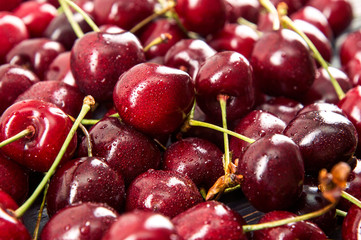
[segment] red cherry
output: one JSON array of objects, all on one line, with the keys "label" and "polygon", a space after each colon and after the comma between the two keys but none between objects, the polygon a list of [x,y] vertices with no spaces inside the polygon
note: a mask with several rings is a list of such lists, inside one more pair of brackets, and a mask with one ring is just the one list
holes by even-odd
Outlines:
[{"label": "red cherry", "polygon": [[236,23],[239,17],[240,18],[241,17],[245,19],[254,23],[257,23],[259,13],[260,5],[258,0],[225,0],[227,21],[231,23]]},{"label": "red cherry", "polygon": [[21,4],[22,0],[14,0],[10,1],[6,0],[1,0],[0,3],[0,11],[10,11],[14,9],[19,5]]},{"label": "red cherry", "polygon": [[346,73],[351,80],[352,83],[354,87],[361,85],[361,52],[360,50],[360,54],[356,54],[343,68]]},{"label": "red cherry", "polygon": [[359,228],[361,220],[361,209],[357,205],[353,205],[348,211],[342,225],[342,238],[345,239],[351,240],[355,240],[359,239],[360,234],[360,228]]},{"label": "red cherry", "polygon": [[17,219],[1,207],[0,208],[0,239],[13,239],[26,240],[30,240],[32,239],[28,231],[24,225],[21,221]]},{"label": "red cherry", "polygon": [[59,81],[66,83],[72,86],[77,87],[75,80],[70,68],[70,57],[71,53],[69,52],[64,52],[60,54],[53,60],[45,74],[44,79],[44,80]]},{"label": "red cherry", "polygon": [[360,30],[347,34],[347,36],[343,40],[340,47],[340,51],[339,53],[342,66],[344,66],[350,61],[355,58],[360,58],[356,56],[361,54],[361,30]]},{"label": "red cherry", "polygon": [[18,205],[13,199],[10,195],[1,189],[0,190],[0,208],[6,209],[15,210],[18,208]]}]

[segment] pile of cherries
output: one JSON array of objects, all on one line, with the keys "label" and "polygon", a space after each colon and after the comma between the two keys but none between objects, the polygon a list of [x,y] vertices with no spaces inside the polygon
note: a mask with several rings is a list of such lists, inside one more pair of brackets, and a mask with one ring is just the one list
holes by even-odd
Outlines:
[{"label": "pile of cherries", "polygon": [[[0,0],[0,239],[101,239],[105,240],[126,239],[326,239],[330,238],[361,239],[361,174],[361,100],[361,29],[346,34],[354,17],[350,0],[58,0]],[[223,202],[229,196],[238,203],[242,198],[262,215],[258,224],[253,224]],[[343,38],[337,54],[332,46],[343,32]],[[337,68],[328,64],[334,56],[339,57],[341,66]],[[39,215],[30,217],[25,212],[36,209]],[[23,221],[35,224],[35,230],[24,226]]]}]

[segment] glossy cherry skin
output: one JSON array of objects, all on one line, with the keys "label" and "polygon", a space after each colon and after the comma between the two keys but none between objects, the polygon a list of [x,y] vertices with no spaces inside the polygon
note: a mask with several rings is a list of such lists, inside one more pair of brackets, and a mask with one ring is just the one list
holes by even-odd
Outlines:
[{"label": "glossy cherry skin", "polygon": [[188,177],[176,172],[150,169],[146,172],[138,176],[131,184],[127,190],[126,207],[126,211],[130,211],[136,209],[141,209],[155,212],[163,214],[171,218],[203,201],[203,199],[193,181]]},{"label": "glossy cherry skin", "polygon": [[223,29],[219,31],[211,37],[209,41],[208,40],[209,45],[217,51],[235,51],[243,55],[249,60],[251,56],[254,45],[258,41],[259,37],[258,33],[250,27],[245,25],[233,24],[226,24]]},{"label": "glossy cherry skin", "polygon": [[264,212],[268,212],[274,210],[282,210],[290,208],[295,202],[301,194],[304,178],[304,167],[301,153],[297,145],[289,138],[283,135],[277,134],[271,134],[264,137],[251,144],[244,153],[243,157],[239,160],[238,173],[243,175],[243,181],[241,187],[245,195],[251,204],[257,209]]},{"label": "glossy cherry skin", "polygon": [[0,189],[8,194],[20,205],[26,198],[28,193],[29,187],[29,174],[27,170],[13,161],[12,161],[1,155],[0,156]]},{"label": "glossy cherry skin", "polygon": [[22,1],[23,0],[12,0],[14,1],[1,0],[0,3],[0,11],[10,11],[17,7]]},{"label": "glossy cherry skin", "polygon": [[133,27],[138,23],[153,13],[155,6],[156,1],[152,0],[135,0],[130,3],[130,2],[119,0],[94,0],[94,14],[96,21],[98,25],[109,24],[113,24],[125,29],[129,30]]},{"label": "glossy cherry skin", "polygon": [[42,37],[43,33],[49,24],[57,15],[57,9],[49,3],[45,2],[33,1],[27,1],[29,2],[24,2],[17,7],[12,13],[17,16],[23,20],[32,38],[33,37]]},{"label": "glossy cherry skin", "polygon": [[352,240],[358,240],[361,234],[360,230],[361,214],[361,209],[356,205],[352,205],[350,209],[349,209],[345,218],[342,225],[342,238],[345,239]]},{"label": "glossy cherry skin", "polygon": [[316,102],[303,107],[298,113],[298,115],[304,113],[314,111],[330,111],[346,116],[342,110],[337,105],[323,102]]},{"label": "glossy cherry skin", "polygon": [[[272,114],[261,110],[254,110],[241,119],[239,123],[236,126],[233,131],[252,139],[257,140],[263,137],[267,134],[276,133],[282,133],[286,127],[286,123],[279,118]],[[232,153],[233,159],[240,159],[243,155],[243,154],[246,149],[250,144],[240,139],[231,136],[229,146]]]},{"label": "glossy cherry skin", "polygon": [[290,122],[284,132],[285,135],[289,137],[299,146],[304,162],[306,171],[310,173],[316,173],[323,168],[331,169],[333,165],[340,161],[348,161],[354,153],[356,149],[358,136],[355,128],[351,122],[345,117],[337,113],[329,111],[314,111],[301,114]]},{"label": "glossy cherry skin", "polygon": [[258,19],[259,12],[260,6],[259,1],[255,0],[225,0],[226,8],[226,17],[228,22],[232,23],[236,23],[239,17],[240,18],[241,17],[245,19],[254,23],[257,23]]},{"label": "glossy cherry skin", "polygon": [[194,89],[189,75],[183,71],[153,63],[139,64],[129,70],[120,77],[114,89],[113,98],[114,104],[122,120],[140,131],[152,135],[164,135],[169,134],[176,130],[183,122],[186,116],[191,109],[194,99]]},{"label": "glossy cherry skin", "polygon": [[[301,222],[292,223],[272,228],[268,228],[254,232],[254,240],[270,240],[277,239],[290,240],[299,239],[320,240],[324,240],[328,239],[327,237],[318,226],[308,221],[299,221]],[[297,216],[297,215],[289,212],[281,211],[275,211],[268,213],[261,219],[259,223],[269,222],[283,219]]]},{"label": "glossy cherry skin", "polygon": [[63,82],[57,81],[42,81],[33,85],[20,95],[19,95],[15,101],[17,102],[29,99],[35,99],[40,100],[51,103],[55,105],[61,109],[66,113],[76,118],[80,112],[83,103],[84,95],[75,87],[69,85]]},{"label": "glossy cherry skin", "polygon": [[18,219],[17,219],[8,212],[1,207],[0,208],[0,239],[7,239],[26,240],[30,240],[32,239],[28,231],[22,222]]},{"label": "glossy cherry skin", "polygon": [[175,171],[184,175],[186,175],[199,187],[204,187],[208,190],[216,181],[216,180],[224,174],[222,159],[223,154],[217,146],[206,140],[198,138],[187,138],[174,143],[168,147],[164,154],[163,163],[163,170]]},{"label": "glossy cherry skin", "polygon": [[68,162],[58,169],[50,182],[47,197],[47,209],[50,216],[54,214],[61,209],[69,205],[80,202],[92,202],[105,203],[112,207],[119,212],[123,210],[125,195],[125,188],[122,176],[110,167],[102,158],[90,157],[83,157]]},{"label": "glossy cherry skin", "polygon": [[173,46],[168,50],[164,58],[164,64],[170,67],[177,68],[181,69],[187,72],[192,78],[192,83],[194,84],[195,79],[201,65],[207,58],[212,56],[217,52],[202,40],[198,39],[184,39],[179,41]]},{"label": "glossy cherry skin", "polygon": [[176,13],[177,12],[182,23],[186,28],[187,30],[195,32],[200,34],[204,36],[214,33],[223,28],[226,20],[226,10],[224,1],[220,0],[178,0],[175,9]]},{"label": "glossy cherry skin", "polygon": [[172,221],[174,224],[179,235],[185,239],[207,239],[220,240],[224,239],[233,240],[244,240],[248,239],[241,227],[246,223],[241,216],[222,203],[215,201],[206,201],[198,204],[173,218]]},{"label": "glossy cherry skin", "polygon": [[158,56],[164,56],[170,48],[176,43],[182,39],[186,37],[185,33],[181,30],[175,20],[169,19],[160,19],[147,25],[141,34],[139,38],[144,47],[151,43],[154,39],[159,37],[163,34],[168,33],[173,37],[166,42],[151,47],[145,54],[146,54],[147,59],[151,59]]},{"label": "glossy cherry skin", "polygon": [[6,60],[8,63],[20,65],[24,66],[29,69],[33,71],[39,78],[41,80],[43,79],[44,75],[52,61],[61,53],[65,51],[64,47],[60,43],[44,38],[34,38],[25,40],[15,46],[6,56]]},{"label": "glossy cherry skin", "polygon": [[[151,168],[156,169],[160,168],[161,158],[161,154],[154,141],[127,125],[123,123],[119,118],[109,117],[103,119],[91,128],[89,132],[92,145],[92,151],[94,156],[103,157],[108,164],[122,175],[127,186],[129,185],[134,178]],[[87,156],[87,140],[84,138],[80,146],[79,153],[80,156]]]},{"label": "glossy cherry skin", "polygon": [[24,23],[21,19],[10,13],[6,12],[0,12],[0,37],[1,35],[0,42],[0,61],[2,64],[5,60],[6,54],[17,44],[24,40],[29,38],[29,34],[25,24]]},{"label": "glossy cherry skin", "polygon": [[286,29],[282,29],[282,30],[269,32],[265,33],[255,45],[252,53],[251,62],[255,75],[256,84],[264,93],[275,96],[282,96],[289,97],[294,99],[301,96],[310,88],[314,80],[316,70],[314,61],[306,44],[302,38],[293,31]]},{"label": "glossy cherry skin", "polygon": [[12,197],[7,193],[1,189],[0,190],[0,207],[4,209],[15,210],[18,208],[18,205]]},{"label": "glossy cherry skin", "polygon": [[107,101],[111,99],[114,87],[120,75],[127,70],[137,64],[145,61],[144,53],[141,45],[138,39],[130,32],[126,32],[113,34],[100,32],[91,32],[86,34],[75,43],[71,53],[71,69],[79,89],[86,95],[90,94],[98,101]]},{"label": "glossy cherry skin", "polygon": [[44,79],[45,80],[56,81],[60,81],[68,84],[72,86],[77,87],[75,80],[70,68],[70,57],[71,53],[69,52],[64,52],[60,54],[53,60],[45,74]]},{"label": "glossy cherry skin", "polygon": [[358,30],[351,33],[347,34],[344,40],[342,41],[339,54],[342,66],[344,66],[350,61],[356,57],[356,55],[361,55],[361,30]]},{"label": "glossy cherry skin", "polygon": [[247,113],[253,106],[255,100],[254,91],[255,93],[252,68],[247,59],[242,55],[236,52],[230,51],[223,52],[220,52],[209,58],[203,63],[196,77],[195,84],[197,103],[204,112],[208,115],[213,115],[215,119],[221,119],[221,115],[220,104],[217,98],[220,94],[229,96],[228,97],[226,109],[227,120],[231,121],[236,119]]},{"label": "glossy cherry skin", "polygon": [[[37,100],[25,100],[11,105],[2,115],[0,119],[0,141],[7,139],[24,130],[30,126],[35,129],[34,133],[5,146],[1,148],[1,152],[13,160],[26,167],[36,171],[46,172],[51,166],[63,144],[73,124],[73,123],[66,113],[54,105],[50,103]],[[69,160],[75,151],[77,144],[77,139],[75,135],[71,141],[62,159],[62,162]]]},{"label": "glossy cherry skin", "polygon": [[139,210],[137,210],[130,212],[126,213],[117,218],[116,222],[112,224],[109,230],[106,234],[101,240],[124,240],[128,239],[137,240],[141,240],[145,239],[150,240],[179,240],[183,239],[177,234],[175,227],[168,217],[166,217],[161,214],[152,212]]},{"label": "glossy cherry skin", "polygon": [[361,85],[361,52],[360,50],[360,54],[357,54],[349,61],[347,63],[343,68],[343,69],[350,79],[354,87],[360,85]]},{"label": "glossy cherry skin", "polygon": [[97,240],[102,238],[113,222],[115,222],[119,214],[113,209],[104,204],[88,202],[76,204],[64,208],[55,214],[45,225],[41,233],[41,239],[44,240],[62,239]]},{"label": "glossy cherry skin", "polygon": [[0,114],[2,114],[10,105],[14,103],[15,99],[22,93],[28,89],[31,86],[39,81],[38,77],[31,71],[24,68],[20,66],[8,64],[4,64],[0,66]]}]

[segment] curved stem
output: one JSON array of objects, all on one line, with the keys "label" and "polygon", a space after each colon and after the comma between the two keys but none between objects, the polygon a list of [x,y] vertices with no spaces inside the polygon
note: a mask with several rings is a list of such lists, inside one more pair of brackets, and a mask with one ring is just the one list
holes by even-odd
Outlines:
[{"label": "curved stem", "polygon": [[271,13],[274,17],[273,22],[273,30],[277,31],[278,30],[280,29],[280,22],[277,9],[276,8],[269,0],[259,0],[260,4],[267,10],[267,12]]},{"label": "curved stem", "polygon": [[58,0],[60,5],[64,12],[74,32],[78,38],[80,38],[85,35],[84,34],[78,23],[74,20],[74,18],[73,14],[68,5],[66,1],[67,0]]},{"label": "curved stem", "polygon": [[83,9],[82,9],[76,4],[73,1],[69,0],[65,0],[68,5],[70,6],[76,11],[80,14],[81,14],[84,19],[87,23],[92,29],[95,32],[100,32],[100,30],[98,26],[95,23]]},{"label": "curved stem", "polygon": [[152,47],[156,45],[160,45],[159,44],[168,42],[168,40],[172,39],[172,35],[168,33],[163,33],[158,37],[156,38],[152,41],[146,46],[143,49],[144,52],[146,52]]},{"label": "curved stem", "polygon": [[[224,144],[224,152],[225,150],[223,161],[224,159],[223,165],[225,172],[226,175],[228,172],[228,167],[230,163],[231,159],[230,161],[229,141],[227,132],[223,132]],[[226,112],[226,105],[228,97],[229,96],[219,95],[218,98],[218,100],[220,104],[222,116],[222,124],[224,129],[228,129],[227,125]]]},{"label": "curved stem", "polygon": [[52,165],[42,180],[33,193],[26,201],[26,202],[15,211],[15,216],[19,218],[20,217],[27,211],[34,202],[46,185],[50,178],[54,173],[60,162],[67,148],[75,134],[78,127],[81,121],[85,116],[87,113],[95,103],[94,99],[90,96],[86,96],[88,97],[85,97],[83,105],[78,117],[77,118],[74,123],[67,136],[59,152]]},{"label": "curved stem", "polygon": [[26,129],[11,137],[1,142],[0,143],[0,148],[1,148],[7,145],[29,135],[34,134],[35,130],[33,126],[28,126]]},{"label": "curved stem", "polygon": [[361,208],[361,201],[356,198],[348,193],[344,191],[341,192],[341,197],[345,198],[346,199],[352,203],[356,205],[360,208]]},{"label": "curved stem", "polygon": [[37,240],[38,238],[39,231],[42,215],[45,205],[46,197],[49,185],[49,183],[48,181],[44,190],[43,197],[41,205],[39,209],[38,216],[35,228],[33,235],[33,240]]},{"label": "curved stem", "polygon": [[345,217],[346,217],[347,214],[348,213],[339,209],[336,209],[336,216]]},{"label": "curved stem", "polygon": [[267,222],[259,224],[247,225],[243,225],[243,232],[248,232],[265,229],[268,228],[281,226],[286,224],[293,223],[301,221],[308,220],[313,218],[318,217],[324,214],[330,210],[335,207],[336,203],[332,203],[321,209],[310,213],[295,217],[292,217],[284,219],[271,222]]}]

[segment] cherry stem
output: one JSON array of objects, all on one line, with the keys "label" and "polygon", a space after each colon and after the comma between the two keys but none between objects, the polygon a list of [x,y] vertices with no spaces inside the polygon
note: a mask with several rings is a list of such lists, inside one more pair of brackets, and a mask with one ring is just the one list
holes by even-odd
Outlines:
[{"label": "cherry stem", "polygon": [[[100,121],[102,119],[83,119],[81,122],[82,125],[94,125]],[[111,115],[108,117],[113,117],[120,118],[119,114],[117,113]]]},{"label": "cherry stem", "polygon": [[175,4],[172,0],[168,5],[168,6],[162,9],[161,10],[154,13],[143,20],[133,27],[129,32],[134,33],[136,32],[150,22],[156,18],[166,13],[170,10],[174,8]]},{"label": "cherry stem", "polygon": [[275,6],[268,0],[259,0],[260,4],[268,11],[266,12],[272,13],[270,14],[274,15],[273,24],[273,30],[277,31],[278,30],[280,29],[280,22],[278,12]]},{"label": "cherry stem", "polygon": [[52,165],[42,180],[33,193],[26,201],[26,202],[15,211],[15,216],[18,218],[22,216],[31,206],[45,187],[50,178],[54,173],[60,162],[66,150],[72,139],[76,133],[78,127],[82,120],[91,108],[95,103],[94,98],[90,96],[86,96],[84,99],[82,108],[78,116],[68,134],[61,148]]},{"label": "cherry stem", "polygon": [[73,13],[72,12],[69,7],[69,6],[66,1],[67,0],[58,0],[60,5],[64,12],[73,30],[77,37],[78,38],[82,38],[80,37],[84,36],[84,33],[77,22],[74,19]]},{"label": "cherry stem", "polygon": [[0,148],[1,148],[11,143],[16,141],[29,135],[31,135],[35,133],[35,128],[32,126],[28,126],[26,129],[11,137],[1,142],[0,143]]},{"label": "cherry stem", "polygon": [[[92,144],[90,136],[88,131],[82,123],[81,124],[80,122],[79,127],[82,131],[86,138],[87,142],[88,157],[92,157],[93,156],[92,153]],[[70,119],[74,122],[75,120],[72,116],[68,115]],[[82,122],[84,120],[83,118]]]},{"label": "cherry stem", "polygon": [[254,30],[257,34],[258,36],[262,36],[263,34],[263,32],[262,32],[257,29],[257,25],[252,22],[249,21],[242,17],[241,17],[237,19],[237,22],[238,24],[247,26]]},{"label": "cherry stem", "polygon": [[37,240],[39,232],[40,225],[43,211],[45,206],[46,197],[49,185],[49,183],[48,181],[44,190],[43,197],[41,205],[39,209],[38,216],[35,228],[33,235],[33,240]]},{"label": "cherry stem", "polygon": [[[229,143],[228,134],[225,132],[223,132],[224,142],[224,149],[225,151],[223,161],[223,165],[226,175],[228,172],[228,167],[230,162],[230,158]],[[228,129],[227,125],[226,112],[226,106],[227,100],[229,97],[225,95],[218,95],[217,97],[220,104],[222,117],[222,124],[224,129]]]},{"label": "cherry stem", "polygon": [[200,193],[204,200],[205,198],[206,200],[207,193],[206,189],[202,187],[201,189],[200,187]]},{"label": "cherry stem", "polygon": [[361,201],[356,198],[348,193],[344,191],[341,192],[341,197],[345,198],[346,199],[352,203],[356,205],[360,208],[361,208]]},{"label": "cherry stem", "polygon": [[336,209],[336,216],[345,217],[346,217],[347,214],[348,213],[339,209]]},{"label": "cherry stem", "polygon": [[156,45],[162,44],[163,43],[167,43],[171,38],[172,40],[172,35],[168,33],[163,33],[158,37],[156,38],[152,41],[146,46],[143,49],[144,52],[146,52],[152,47]]},{"label": "cherry stem", "polygon": [[280,220],[270,222],[260,223],[261,224],[244,225],[242,226],[243,230],[243,232],[248,232],[265,229],[268,228],[276,227],[291,223],[300,222],[298,221],[303,221],[318,217],[324,214],[336,206],[336,203],[331,203],[325,207],[316,211],[306,214],[300,216],[292,217]]},{"label": "cherry stem", "polygon": [[208,128],[218,131],[227,133],[227,134],[235,137],[251,144],[255,142],[255,140],[242,135],[234,132],[227,129],[225,129],[216,125],[204,122],[198,121],[199,120],[190,119],[189,121],[189,125],[192,126],[196,126]]},{"label": "cherry stem", "polygon": [[237,186],[226,188],[224,191],[224,193],[227,193],[235,191],[241,188],[241,185],[235,185]]},{"label": "cherry stem", "polygon": [[76,11],[80,14],[81,14],[84,19],[87,23],[92,29],[95,32],[100,32],[100,30],[98,26],[95,23],[84,10],[80,8],[77,4],[70,0],[63,0]]},{"label": "cherry stem", "polygon": [[319,62],[321,66],[325,69],[329,76],[332,84],[338,96],[339,100],[343,99],[345,97],[345,93],[344,92],[337,81],[336,80],[332,75],[329,70],[329,65],[323,58],[315,46],[309,38],[300,30],[297,27],[291,19],[287,16],[282,16],[281,21],[284,24],[300,35],[306,42],[309,47],[313,53],[314,58]]}]

